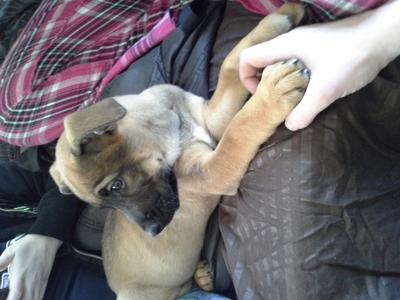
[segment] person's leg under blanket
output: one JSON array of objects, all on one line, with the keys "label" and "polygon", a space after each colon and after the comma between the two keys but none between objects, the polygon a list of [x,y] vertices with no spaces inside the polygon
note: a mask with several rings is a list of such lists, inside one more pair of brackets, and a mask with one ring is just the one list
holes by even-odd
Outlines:
[{"label": "person's leg under blanket", "polygon": [[400,118],[400,58],[381,72],[373,82],[362,90],[335,104],[323,113],[306,129],[293,133],[281,126],[272,140],[261,148],[242,181],[239,193],[233,197],[224,197],[220,209],[220,225],[225,245],[224,253],[239,299],[316,299],[400,299],[400,262],[398,253],[400,248]]}]

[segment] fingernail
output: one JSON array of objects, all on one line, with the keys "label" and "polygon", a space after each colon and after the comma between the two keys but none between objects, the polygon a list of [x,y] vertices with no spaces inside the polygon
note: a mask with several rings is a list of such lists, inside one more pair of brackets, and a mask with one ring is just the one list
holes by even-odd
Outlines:
[{"label": "fingernail", "polygon": [[311,75],[311,71],[307,68],[305,68],[300,71],[305,75],[309,77]]}]

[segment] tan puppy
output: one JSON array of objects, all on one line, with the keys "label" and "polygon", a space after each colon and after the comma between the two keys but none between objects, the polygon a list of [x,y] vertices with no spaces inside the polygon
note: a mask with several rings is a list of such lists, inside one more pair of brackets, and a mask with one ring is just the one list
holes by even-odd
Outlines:
[{"label": "tan puppy", "polygon": [[216,92],[210,102],[170,85],[154,86],[137,95],[122,96],[104,100],[99,103],[72,115],[65,120],[65,131],[59,140],[56,150],[56,160],[51,169],[51,174],[63,192],[70,190],[80,198],[95,206],[117,208],[109,213],[105,228],[103,243],[104,266],[109,284],[120,299],[175,299],[190,288],[203,243],[203,238],[208,218],[218,203],[221,195],[231,195],[236,193],[240,181],[259,146],[269,138],[301,98],[308,82],[309,73],[296,60],[271,66],[264,70],[260,84],[256,92],[246,104],[248,93],[242,86],[238,75],[239,54],[242,49],[272,38],[289,30],[300,21],[304,13],[301,5],[289,4],[281,8],[278,12],[267,17],[235,47],[223,63]]}]

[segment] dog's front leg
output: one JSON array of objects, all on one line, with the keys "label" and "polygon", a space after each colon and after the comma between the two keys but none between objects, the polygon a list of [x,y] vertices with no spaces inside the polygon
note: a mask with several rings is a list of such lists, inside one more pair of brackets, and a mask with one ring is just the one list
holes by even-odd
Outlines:
[{"label": "dog's front leg", "polygon": [[309,78],[309,71],[297,60],[290,61],[269,66],[264,70],[261,81],[255,93],[228,125],[216,149],[199,158],[200,179],[196,188],[200,190],[206,187],[208,193],[231,195],[236,193],[241,179],[246,171],[250,162],[255,155],[259,147],[263,143],[274,133],[276,129],[284,120],[297,103],[301,100]]},{"label": "dog's front leg", "polygon": [[264,18],[255,28],[238,43],[226,58],[223,63],[219,74],[219,78],[216,90],[206,107],[204,111],[204,116],[208,130],[216,140],[220,140],[226,127],[234,116],[242,107],[249,95],[248,91],[242,86],[239,76],[239,58],[242,50],[251,46],[271,39],[290,30],[301,21],[304,15],[304,8],[299,4],[285,4],[280,9]]}]

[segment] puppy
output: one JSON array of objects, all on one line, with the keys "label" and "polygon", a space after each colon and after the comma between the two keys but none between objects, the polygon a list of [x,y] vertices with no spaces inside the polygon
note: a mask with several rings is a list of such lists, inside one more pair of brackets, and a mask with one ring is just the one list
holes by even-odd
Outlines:
[{"label": "puppy", "polygon": [[278,64],[265,68],[256,93],[246,102],[249,93],[241,86],[238,70],[240,50],[270,39],[289,30],[302,19],[304,12],[301,6],[296,4],[287,4],[275,13],[262,20],[257,27],[240,42],[226,58],[221,68],[216,91],[210,101],[201,98],[171,85],[162,85],[149,88],[140,94],[108,98],[65,119],[65,130],[56,147],[56,160],[51,169],[51,174],[63,193],[71,192],[94,206],[115,208],[108,215],[104,231],[103,244],[104,267],[109,284],[120,299],[176,299],[190,288],[203,243],[203,238],[208,218],[219,202],[220,195],[234,195],[249,163],[262,143],[268,139],[300,100],[308,83],[309,72],[296,60]]}]

